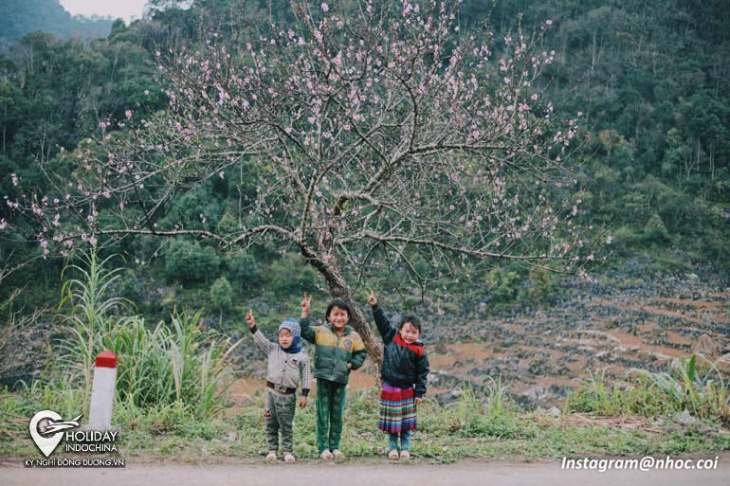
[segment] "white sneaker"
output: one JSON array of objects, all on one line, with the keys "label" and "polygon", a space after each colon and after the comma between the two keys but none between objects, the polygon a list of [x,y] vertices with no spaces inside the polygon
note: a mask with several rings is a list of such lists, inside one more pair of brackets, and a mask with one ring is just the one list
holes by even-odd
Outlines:
[{"label": "white sneaker", "polygon": [[284,461],[287,463],[294,463],[295,461],[295,457],[290,453],[285,453],[284,457]]},{"label": "white sneaker", "polygon": [[275,451],[270,451],[266,457],[266,461],[269,462],[273,462],[277,461],[277,455]]},{"label": "white sneaker", "polygon": [[321,453],[321,459],[325,461],[329,461],[333,459],[333,453],[328,450],[326,450]]},{"label": "white sneaker", "polygon": [[344,453],[338,449],[333,451],[332,450],[332,454],[334,458],[334,459],[339,460],[346,458],[345,457]]},{"label": "white sneaker", "polygon": [[388,458],[391,460],[398,460],[399,458],[399,454],[397,449],[392,449],[388,454]]}]

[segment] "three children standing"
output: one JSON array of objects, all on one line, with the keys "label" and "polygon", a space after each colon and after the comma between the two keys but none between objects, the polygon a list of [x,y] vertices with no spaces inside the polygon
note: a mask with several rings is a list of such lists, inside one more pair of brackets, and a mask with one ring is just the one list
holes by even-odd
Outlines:
[{"label": "three children standing", "polygon": [[[349,304],[342,300],[332,300],[325,311],[326,324],[319,326],[309,326],[311,296],[305,295],[301,305],[301,320],[287,319],[279,326],[279,345],[269,342],[257,328],[251,310],[245,318],[257,344],[268,353],[267,385],[269,389],[265,414],[268,449],[267,460],[277,460],[280,431],[282,436],[282,446],[285,462],[295,462],[292,452],[292,427],[296,401],[295,395],[298,384],[302,385],[301,407],[306,406],[311,380],[309,361],[299,346],[300,337],[315,345],[314,376],[317,380],[316,401],[317,446],[322,460],[341,459],[345,457],[340,447],[346,390],[350,372],[363,366],[367,354],[362,338],[348,323],[352,314]],[[417,407],[425,393],[429,367],[426,352],[420,340],[421,324],[415,316],[406,316],[395,329],[378,305],[376,296],[371,292],[368,299],[376,324],[384,343],[384,359],[381,369],[382,387],[379,412],[379,429],[389,433],[389,458],[407,460],[410,456],[410,438],[417,425]]]}]

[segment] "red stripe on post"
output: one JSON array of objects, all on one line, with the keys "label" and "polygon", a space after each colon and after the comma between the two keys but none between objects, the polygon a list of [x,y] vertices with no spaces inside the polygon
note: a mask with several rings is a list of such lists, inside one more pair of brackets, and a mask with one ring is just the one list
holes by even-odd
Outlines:
[{"label": "red stripe on post", "polygon": [[98,355],[97,355],[95,363],[95,367],[113,368],[117,368],[117,357],[111,350],[106,350]]}]

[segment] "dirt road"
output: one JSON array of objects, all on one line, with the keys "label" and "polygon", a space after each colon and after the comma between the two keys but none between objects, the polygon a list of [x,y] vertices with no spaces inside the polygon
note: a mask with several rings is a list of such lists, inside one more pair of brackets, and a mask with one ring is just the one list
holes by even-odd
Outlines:
[{"label": "dirt road", "polygon": [[[549,486],[566,486],[590,484],[594,486],[637,485],[677,486],[681,485],[726,486],[730,483],[730,452],[719,453],[718,468],[714,470],[652,470],[647,472],[624,470],[594,471],[561,469],[561,461],[545,461],[532,463],[486,462],[467,461],[451,465],[433,465],[421,462],[406,464],[389,464],[385,460],[365,463],[325,464],[310,462],[291,465],[280,464],[271,466],[263,464],[227,465],[129,464],[123,469],[32,469],[21,467],[22,461],[4,461],[0,471],[0,485],[12,486],[102,485],[106,486],[169,485],[191,486],[228,485],[261,486],[284,485],[348,486],[371,485],[424,486],[450,485],[469,486],[495,485],[504,486],[530,485]],[[701,457],[714,459],[715,455],[706,454]]]}]

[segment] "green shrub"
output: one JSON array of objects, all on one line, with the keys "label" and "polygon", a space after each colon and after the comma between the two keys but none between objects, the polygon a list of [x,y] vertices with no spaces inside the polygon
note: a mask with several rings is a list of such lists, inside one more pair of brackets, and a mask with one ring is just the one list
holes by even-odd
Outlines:
[{"label": "green shrub", "polygon": [[314,269],[303,261],[299,255],[289,254],[274,262],[270,267],[271,289],[277,296],[287,296],[291,294],[301,295],[302,292],[312,292],[316,290],[316,282],[318,277]]},{"label": "green shrub", "polygon": [[512,302],[517,298],[519,289],[520,280],[520,276],[517,272],[496,267],[487,274],[487,283],[491,287],[490,294],[492,303],[507,303]]},{"label": "green shrub", "polygon": [[659,416],[687,410],[696,417],[730,423],[730,383],[718,368],[718,364],[723,358],[713,363],[703,357],[694,355],[689,359],[684,359],[672,365],[667,372],[653,373],[642,370],[630,370],[631,374],[636,375],[628,387],[611,386],[607,384],[604,371],[592,373],[566,401],[566,411],[592,412],[607,415],[628,415]]},{"label": "green shrub", "polygon": [[228,277],[231,282],[241,290],[246,291],[256,288],[260,282],[260,271],[258,263],[255,257],[245,252],[241,252],[234,255],[227,261],[228,273]]},{"label": "green shrub", "polygon": [[[89,397],[95,356],[107,348],[119,356],[117,371],[117,401],[127,412],[155,407],[168,407],[180,416],[186,415],[201,418],[213,416],[223,408],[224,381],[227,374],[226,360],[232,349],[227,340],[214,333],[203,333],[199,326],[201,314],[174,313],[169,324],[162,321],[150,329],[141,316],[124,316],[128,308],[127,301],[107,295],[120,277],[120,270],[109,271],[104,268],[106,261],[98,262],[96,253],[84,257],[85,266],[71,265],[64,273],[71,271],[83,278],[66,279],[63,286],[64,294],[62,305],[68,304],[71,308],[65,317],[71,337],[63,341],[60,346],[64,354],[54,375],[85,397]],[[31,393],[46,393],[42,389]]]},{"label": "green shrub", "polygon": [[220,260],[212,248],[208,247],[202,248],[200,244],[196,241],[190,242],[180,239],[172,242],[165,252],[165,268],[167,276],[178,280],[184,284],[195,282],[208,281],[209,277],[218,275]]},{"label": "green shrub", "polygon": [[644,228],[643,240],[650,243],[665,243],[670,241],[669,233],[660,216],[654,212],[647,222]]},{"label": "green shrub", "polygon": [[228,279],[224,277],[219,277],[211,287],[210,294],[211,301],[214,307],[223,311],[225,311],[231,308],[233,303],[233,291]]}]

